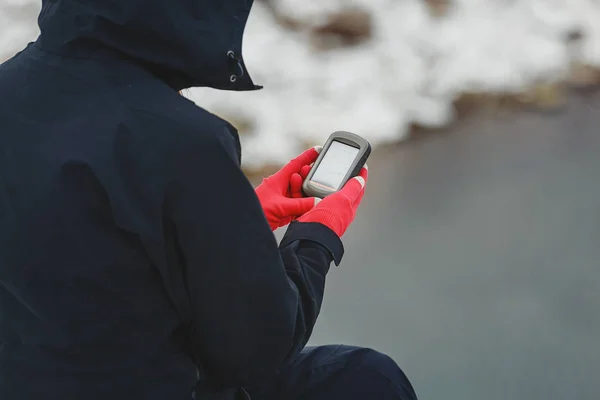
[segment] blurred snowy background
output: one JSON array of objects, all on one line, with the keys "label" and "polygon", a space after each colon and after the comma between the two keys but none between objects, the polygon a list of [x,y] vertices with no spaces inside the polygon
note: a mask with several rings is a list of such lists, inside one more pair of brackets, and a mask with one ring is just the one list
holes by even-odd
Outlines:
[{"label": "blurred snowy background", "polygon": [[[203,89],[191,89],[186,95],[200,105],[229,120],[240,129],[244,144],[244,163],[249,170],[282,163],[309,145],[322,143],[332,131],[341,129],[354,131],[366,137],[375,145],[406,139],[416,127],[430,129],[446,125],[455,119],[457,101],[483,93],[513,97],[518,101],[552,107],[560,103],[562,85],[573,83],[584,86],[597,83],[599,75],[595,69],[600,66],[600,0],[257,0],[248,23],[244,45],[246,63],[256,83],[266,86],[261,92],[234,93]],[[36,18],[41,0],[0,0],[0,61],[8,58],[37,36]]]}]

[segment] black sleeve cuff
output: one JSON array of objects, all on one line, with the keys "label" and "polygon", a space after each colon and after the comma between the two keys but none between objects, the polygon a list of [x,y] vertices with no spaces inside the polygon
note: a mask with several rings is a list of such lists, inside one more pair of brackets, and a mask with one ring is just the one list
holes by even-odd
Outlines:
[{"label": "black sleeve cuff", "polygon": [[313,222],[307,223],[294,221],[289,226],[281,242],[280,246],[286,246],[297,240],[305,240],[315,242],[321,245],[327,249],[331,255],[334,261],[336,266],[339,266],[344,253],[344,248],[341,239],[329,228],[322,224]]}]

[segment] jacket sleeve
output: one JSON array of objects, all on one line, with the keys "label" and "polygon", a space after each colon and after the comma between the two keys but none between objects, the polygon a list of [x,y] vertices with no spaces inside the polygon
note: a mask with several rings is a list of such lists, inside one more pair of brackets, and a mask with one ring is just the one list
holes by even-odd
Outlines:
[{"label": "jacket sleeve", "polygon": [[202,371],[218,384],[227,387],[255,384],[272,377],[283,364],[301,350],[308,340],[320,309],[323,296],[325,280],[331,261],[339,262],[343,253],[341,241],[332,231],[320,224],[291,224],[279,247],[269,227],[253,188],[240,169],[238,162],[224,141],[215,140],[194,151],[194,146],[187,146],[178,157],[179,168],[176,179],[172,182],[168,196],[170,219],[175,228],[180,257],[192,311],[193,341],[194,356],[201,364]]}]

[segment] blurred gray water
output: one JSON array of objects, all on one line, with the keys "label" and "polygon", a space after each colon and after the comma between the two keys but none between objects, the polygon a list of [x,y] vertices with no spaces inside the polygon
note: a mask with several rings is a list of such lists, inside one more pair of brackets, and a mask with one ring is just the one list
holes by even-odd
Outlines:
[{"label": "blurred gray water", "polygon": [[412,380],[421,399],[479,400],[512,399],[549,400],[561,399],[600,400],[600,94],[573,97],[565,111],[553,115],[525,112],[473,116],[449,130],[414,142],[378,151],[371,157],[368,190],[355,223],[344,237],[346,252],[342,265],[329,273],[324,306],[311,344],[342,343],[370,346],[392,355]]}]

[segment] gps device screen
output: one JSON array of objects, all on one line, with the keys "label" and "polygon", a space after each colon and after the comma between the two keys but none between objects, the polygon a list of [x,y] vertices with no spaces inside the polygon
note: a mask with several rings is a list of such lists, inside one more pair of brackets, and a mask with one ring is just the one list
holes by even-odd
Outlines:
[{"label": "gps device screen", "polygon": [[333,141],[330,146],[313,175],[311,181],[336,190],[340,187],[343,182],[345,176],[359,152],[358,148],[337,141]]}]

